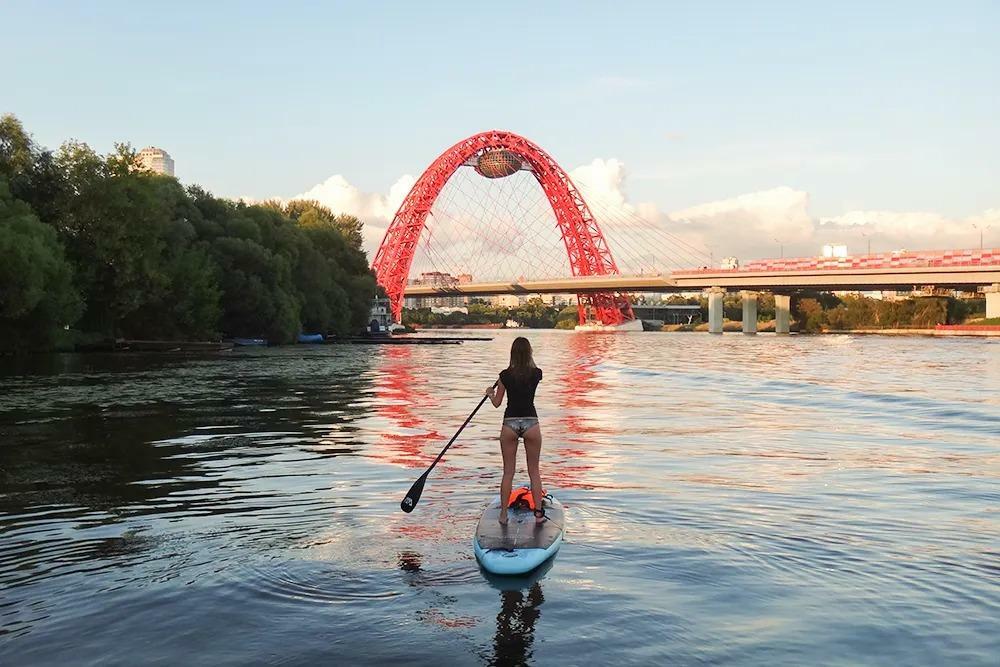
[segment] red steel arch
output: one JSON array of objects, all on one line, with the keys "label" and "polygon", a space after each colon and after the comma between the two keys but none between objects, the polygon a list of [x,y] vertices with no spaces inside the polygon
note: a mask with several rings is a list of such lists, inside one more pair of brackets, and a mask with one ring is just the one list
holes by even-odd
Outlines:
[{"label": "red steel arch", "polygon": [[[619,271],[606,241],[592,213],[566,172],[542,149],[527,139],[511,132],[493,130],[474,135],[455,144],[443,153],[423,172],[399,207],[377,251],[372,268],[388,296],[395,321],[400,321],[405,287],[416,248],[430,210],[445,185],[458,168],[473,157],[493,149],[506,149],[515,153],[527,162],[551,204],[567,253],[573,276],[616,275]],[[588,309],[605,325],[616,325],[635,318],[627,295],[618,293],[578,294],[579,319],[583,324]]]}]

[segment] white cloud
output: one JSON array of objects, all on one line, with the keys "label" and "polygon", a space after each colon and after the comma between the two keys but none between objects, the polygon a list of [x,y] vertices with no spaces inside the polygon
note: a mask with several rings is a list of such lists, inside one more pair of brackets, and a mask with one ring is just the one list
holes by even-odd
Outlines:
[{"label": "white cloud", "polygon": [[586,198],[589,204],[595,206],[602,205],[633,210],[631,206],[626,203],[624,163],[614,158],[607,160],[596,158],[589,164],[578,167],[570,171],[569,175],[573,182],[580,188],[586,191]]},{"label": "white cloud", "polygon": [[721,256],[735,255],[742,259],[773,256],[781,253],[784,245],[786,255],[814,245],[811,240],[815,233],[815,224],[809,213],[809,194],[783,186],[768,190],[744,194],[731,198],[707,203],[673,212],[667,216],[670,220],[684,224],[703,246],[710,249],[716,260]]},{"label": "white cloud", "polygon": [[864,247],[861,243],[871,238],[873,252],[904,248],[909,249],[951,249],[977,247],[979,238],[979,229],[985,229],[984,240],[989,245],[991,230],[1000,230],[1000,209],[993,208],[967,218],[950,218],[938,213],[919,211],[906,212],[882,210],[853,210],[838,216],[820,218],[819,230],[859,240],[856,248],[863,253]]},{"label": "white cloud", "polygon": [[[723,256],[734,255],[743,260],[776,256],[783,251],[785,256],[809,256],[818,254],[822,245],[829,243],[847,243],[850,252],[863,253],[870,239],[873,253],[901,248],[914,249],[966,248],[978,246],[979,234],[973,224],[986,229],[986,244],[1000,237],[1000,207],[961,220],[925,211],[852,210],[837,216],[818,218],[811,215],[809,193],[782,186],[666,212],[651,202],[630,202],[627,191],[627,171],[621,159],[596,159],[569,172],[601,225],[623,271],[630,271],[630,261],[645,271],[655,265],[666,266],[703,261],[697,250],[710,251],[717,263]],[[354,214],[365,222],[365,248],[373,258],[388,223],[416,180],[411,175],[400,176],[386,193],[363,192],[338,173],[292,199],[316,199],[336,213]],[[459,242],[462,234],[449,236]]]},{"label": "white cloud", "polygon": [[571,170],[569,174],[573,182],[578,187],[595,216],[599,219],[607,218],[610,224],[625,226],[646,226],[659,222],[662,216],[656,205],[649,202],[641,202],[633,204],[629,202],[626,188],[627,172],[623,162],[614,158],[606,160],[598,158],[589,163]]},{"label": "white cloud", "polygon": [[392,217],[415,182],[415,178],[410,175],[405,175],[397,179],[386,194],[364,192],[352,184],[342,174],[336,174],[306,191],[291,198],[315,200],[331,209],[334,214],[344,213],[356,216],[364,222],[364,247],[369,255],[372,259]]},{"label": "white cloud", "polygon": [[[838,216],[817,218],[810,211],[809,193],[784,186],[740,195],[668,212],[661,211],[654,203],[631,203],[627,194],[627,172],[623,163],[618,159],[597,160],[573,170],[571,176],[580,188],[602,226],[621,265],[629,263],[629,236],[614,233],[642,219],[657,227],[662,239],[666,232],[695,247],[709,249],[717,263],[722,256],[734,255],[743,260],[776,256],[783,252],[785,256],[810,256],[818,254],[825,243],[847,243],[850,253],[866,253],[870,240],[872,253],[899,249],[954,249],[978,246],[980,228],[985,230],[984,244],[988,246],[1000,239],[1000,208],[994,208],[966,218],[951,218],[938,213],[922,211],[852,210]],[[670,249],[664,248],[657,260],[670,261]],[[658,234],[644,233],[646,240],[653,240]],[[681,252],[674,262],[685,257]]]}]

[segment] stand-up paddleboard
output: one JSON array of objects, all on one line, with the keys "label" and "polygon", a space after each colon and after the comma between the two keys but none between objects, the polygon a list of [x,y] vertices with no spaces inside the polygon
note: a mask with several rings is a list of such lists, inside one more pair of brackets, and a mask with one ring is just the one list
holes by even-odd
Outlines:
[{"label": "stand-up paddleboard", "polygon": [[528,573],[555,555],[562,542],[564,530],[564,511],[562,505],[550,495],[545,495],[543,503],[547,519],[538,525],[531,509],[516,507],[508,508],[508,522],[506,526],[499,525],[498,520],[501,507],[499,496],[485,509],[477,526],[474,547],[476,557],[485,570],[497,574],[512,575]]}]

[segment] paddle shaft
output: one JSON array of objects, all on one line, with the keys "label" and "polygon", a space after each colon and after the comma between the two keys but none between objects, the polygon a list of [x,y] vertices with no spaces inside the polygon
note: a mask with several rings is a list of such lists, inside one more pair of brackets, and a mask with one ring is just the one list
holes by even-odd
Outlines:
[{"label": "paddle shaft", "polygon": [[[476,407],[452,437],[447,444],[428,468],[427,473],[434,468],[446,452],[455,441],[460,433],[461,433],[485,402],[488,397],[485,394]],[[496,388],[497,384],[496,382],[493,387]]]},{"label": "paddle shaft", "polygon": [[[428,468],[413,485],[407,495],[401,503],[401,508],[406,512],[410,512],[415,507],[421,496],[425,480],[450,447],[486,401],[489,395],[484,395],[476,407],[470,414]],[[492,385],[494,389],[498,386],[499,380]]]}]

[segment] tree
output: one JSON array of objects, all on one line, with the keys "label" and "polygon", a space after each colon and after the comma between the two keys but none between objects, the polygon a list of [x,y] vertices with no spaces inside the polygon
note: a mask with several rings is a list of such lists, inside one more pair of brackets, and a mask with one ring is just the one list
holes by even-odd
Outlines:
[{"label": "tree", "polygon": [[800,298],[792,311],[795,316],[800,331],[812,333],[817,333],[822,329],[824,322],[824,314],[823,309],[819,301],[814,298]]},{"label": "tree", "polygon": [[[31,137],[24,129],[20,121],[11,114],[4,114],[0,119],[0,176],[4,176],[8,181],[21,174],[28,172],[34,163],[37,150]],[[8,183],[7,187],[9,192],[10,187]]]},{"label": "tree", "polygon": [[[290,342],[301,329],[347,333],[366,325],[376,284],[361,246],[361,222],[352,216],[336,215],[316,202],[250,204],[220,199],[194,185],[185,190],[174,178],[142,170],[130,145],[119,143],[111,154],[101,156],[84,143],[68,141],[54,154],[37,146],[15,116],[0,117],[0,177],[5,185],[3,240],[7,265],[0,272],[0,297],[6,330],[35,311],[52,316],[39,322],[79,323],[84,333],[135,338],[191,338],[217,335],[264,336],[276,342]],[[67,276],[74,276],[76,288],[66,295]],[[51,299],[38,296],[48,289]]]},{"label": "tree", "polygon": [[304,242],[309,244],[324,260],[328,273],[326,293],[336,300],[336,305],[330,305],[338,315],[329,327],[331,331],[342,334],[365,327],[370,315],[372,299],[375,293],[376,281],[370,270],[365,254],[351,243],[337,227],[321,226],[300,227]]},{"label": "tree", "polygon": [[350,245],[356,249],[361,249],[363,242],[363,222],[353,215],[345,214],[334,215],[332,211],[327,207],[314,200],[292,200],[285,205],[283,211],[287,216],[296,221],[303,227],[331,226],[339,230],[344,236]]},{"label": "tree", "polygon": [[561,308],[557,313],[555,319],[555,328],[562,329],[574,329],[579,323],[579,317],[578,308],[575,304]]},{"label": "tree", "polygon": [[541,299],[536,297],[531,299],[517,307],[511,310],[511,319],[532,328],[554,328],[556,321],[557,309],[544,303]]},{"label": "tree", "polygon": [[73,286],[73,272],[53,229],[38,220],[26,203],[14,199],[10,194],[7,178],[0,176],[0,255],[3,259],[0,266],[0,350],[13,350],[50,347],[54,343],[60,330],[76,321],[81,311],[80,298]]},{"label": "tree", "polygon": [[947,324],[958,324],[963,322],[968,318],[972,311],[972,306],[967,302],[963,300],[950,297],[947,300]]},{"label": "tree", "polygon": [[82,322],[85,328],[109,336],[130,335],[125,325],[130,317],[163,301],[171,286],[168,265],[174,250],[168,243],[175,222],[174,215],[185,194],[173,179],[132,170],[128,166],[128,148],[120,146],[114,154],[103,158],[83,143],[69,142],[62,146],[56,157],[56,163],[66,176],[66,188],[57,225],[70,257],[78,268],[79,283],[86,302],[86,308]]},{"label": "tree", "polygon": [[229,336],[246,337],[263,336],[277,343],[285,343],[293,341],[299,327],[299,305],[295,299],[288,262],[254,241],[224,236],[213,243],[213,256],[219,268],[219,280],[223,295],[224,308],[220,325],[223,332]]}]

